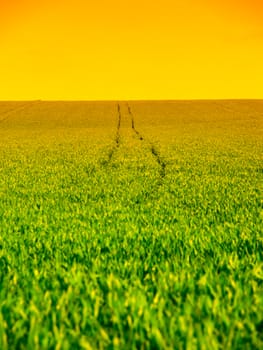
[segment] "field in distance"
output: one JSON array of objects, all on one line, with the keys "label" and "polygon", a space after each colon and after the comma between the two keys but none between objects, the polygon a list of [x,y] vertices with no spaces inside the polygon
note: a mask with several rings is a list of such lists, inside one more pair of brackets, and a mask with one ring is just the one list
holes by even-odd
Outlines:
[{"label": "field in distance", "polygon": [[238,349],[263,349],[263,100],[213,101],[93,102],[0,102],[0,349]]}]

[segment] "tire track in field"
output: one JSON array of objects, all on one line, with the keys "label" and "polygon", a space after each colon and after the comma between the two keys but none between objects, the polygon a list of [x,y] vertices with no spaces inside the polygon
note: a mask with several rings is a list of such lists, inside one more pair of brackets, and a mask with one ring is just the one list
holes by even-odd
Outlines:
[{"label": "tire track in field", "polygon": [[[166,173],[166,163],[162,158],[159,151],[153,143],[149,142],[148,142],[151,154],[155,159],[159,166],[160,170],[159,172],[162,179],[165,177]],[[132,112],[131,108],[129,104],[127,104],[128,113],[131,119],[131,127],[134,132],[139,139],[140,140],[144,142],[147,142],[141,133],[136,129],[135,125],[135,121],[134,116]]]},{"label": "tire track in field", "polygon": [[128,112],[129,115],[131,119],[131,126],[133,130],[138,137],[141,141],[144,141],[144,138],[140,133],[135,127],[135,123],[133,114],[129,105],[130,104],[127,104]]},{"label": "tire track in field", "polygon": [[18,107],[11,109],[0,114],[0,117],[4,117],[0,119],[0,123],[1,123],[7,120],[16,112],[25,110],[35,104],[39,103],[40,101],[39,99],[38,101],[28,102]]},{"label": "tire track in field", "polygon": [[108,153],[107,158],[107,159],[101,162],[103,166],[104,165],[108,165],[111,161],[114,154],[116,152],[120,145],[120,132],[122,117],[121,113],[120,104],[118,104],[117,107],[118,118],[116,132],[114,140],[114,145],[110,150]]}]

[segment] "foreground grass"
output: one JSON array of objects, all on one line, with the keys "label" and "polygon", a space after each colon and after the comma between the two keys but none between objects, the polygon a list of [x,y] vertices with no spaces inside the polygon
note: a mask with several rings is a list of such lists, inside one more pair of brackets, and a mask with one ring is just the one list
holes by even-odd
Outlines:
[{"label": "foreground grass", "polygon": [[[0,162],[0,349],[263,349],[263,239],[262,234],[263,204],[262,187],[263,103],[259,101],[133,103],[120,105],[120,116],[116,103],[58,103],[38,102],[25,106],[15,106],[16,111],[8,112],[8,104],[0,106]],[[131,121],[132,115],[134,119],[134,131]]]}]

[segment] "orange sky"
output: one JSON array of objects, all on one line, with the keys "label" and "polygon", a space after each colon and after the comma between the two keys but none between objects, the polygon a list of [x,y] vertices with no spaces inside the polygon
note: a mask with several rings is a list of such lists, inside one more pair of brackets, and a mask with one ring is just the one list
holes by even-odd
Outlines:
[{"label": "orange sky", "polygon": [[258,0],[188,0],[183,1],[173,0],[154,1],[150,0],[102,0],[98,1],[82,0],[0,0],[0,80],[0,100],[51,99],[91,100],[96,99],[174,99],[215,98],[263,98],[263,2]]}]

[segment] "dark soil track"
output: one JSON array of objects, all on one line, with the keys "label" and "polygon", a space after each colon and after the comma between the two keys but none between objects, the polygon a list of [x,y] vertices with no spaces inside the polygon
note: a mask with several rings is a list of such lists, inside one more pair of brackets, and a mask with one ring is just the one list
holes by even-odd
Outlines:
[{"label": "dark soil track", "polygon": [[[158,163],[159,167],[159,172],[161,180],[165,177],[166,173],[166,164],[164,160],[162,158],[159,151],[154,143],[147,141],[137,128],[136,129],[135,123],[135,119],[130,106],[127,102],[127,107],[129,119],[130,119],[131,127],[137,138],[142,142],[146,143],[147,147],[157,163]],[[117,113],[118,117],[117,122],[116,132],[114,140],[114,144],[108,152],[106,159],[105,159],[100,163],[105,166],[106,166],[110,164],[114,155],[114,154],[118,149],[120,146],[120,131],[122,123],[123,117],[120,104],[118,102],[117,107]]]},{"label": "dark soil track", "polygon": [[[150,151],[152,155],[153,156],[160,167],[160,174],[161,178],[164,178],[166,174],[166,164],[164,160],[162,158],[159,151],[154,144],[150,142],[149,145],[150,147]],[[135,121],[134,116],[131,110],[131,108],[128,103],[127,105],[128,113],[131,119],[131,125],[132,129],[139,139],[140,140],[146,142],[146,141],[142,134],[136,129],[135,125]]]},{"label": "dark soil track", "polygon": [[120,131],[122,118],[120,106],[118,103],[117,108],[118,118],[117,123],[116,134],[114,140],[114,144],[113,146],[108,153],[107,158],[107,159],[101,162],[104,165],[109,165],[115,152],[116,152],[120,145]]}]

